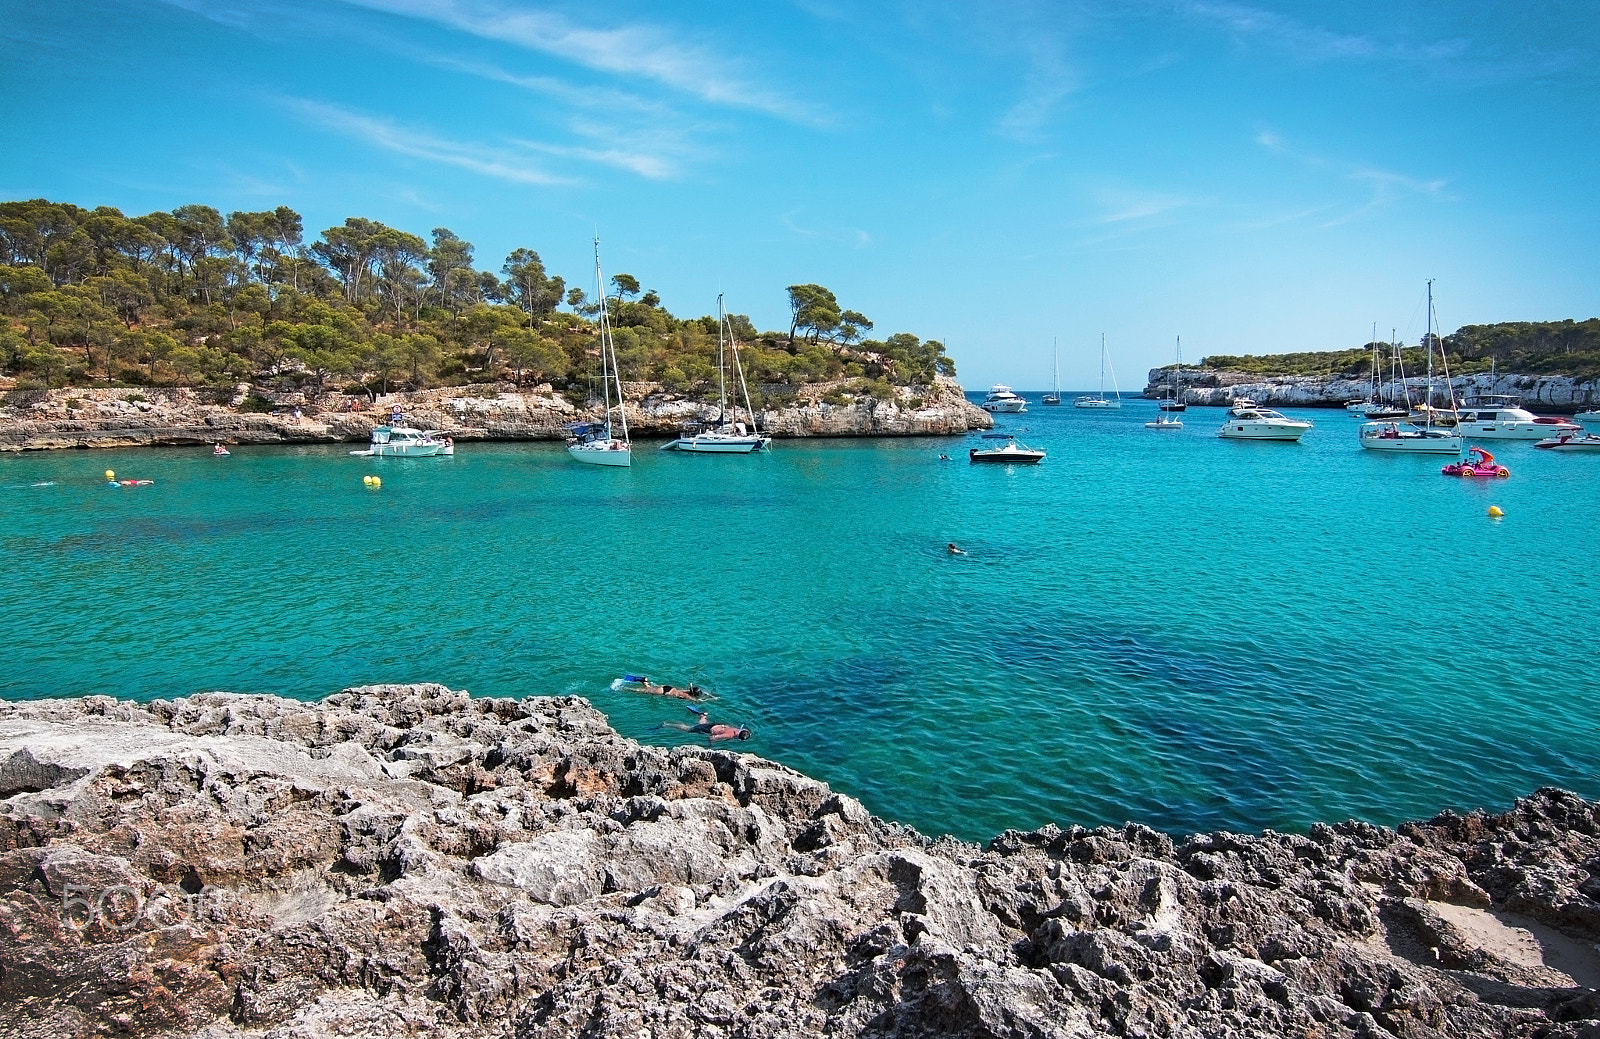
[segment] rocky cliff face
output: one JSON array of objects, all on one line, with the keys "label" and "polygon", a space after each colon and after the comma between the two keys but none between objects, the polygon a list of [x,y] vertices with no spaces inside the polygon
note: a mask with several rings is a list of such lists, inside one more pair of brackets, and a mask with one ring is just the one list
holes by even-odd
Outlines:
[{"label": "rocky cliff face", "polygon": [[[1184,372],[1182,383],[1184,401],[1194,405],[1230,406],[1236,398],[1247,397],[1267,406],[1336,407],[1355,399],[1365,399],[1372,393],[1369,381],[1332,377],[1293,376],[1265,377],[1242,372],[1194,370]],[[1559,377],[1481,374],[1451,378],[1448,383],[1458,402],[1474,396],[1494,394],[1520,396],[1530,410],[1566,413],[1600,405],[1600,382]],[[1387,399],[1419,401],[1426,400],[1428,389],[1425,377],[1382,382],[1379,392]],[[1151,369],[1143,397],[1156,398],[1171,394],[1172,373],[1159,369]],[[1443,399],[1448,381],[1439,377],[1435,384],[1435,393]]]},{"label": "rocky cliff face", "polygon": [[1600,805],[1544,790],[1502,815],[1446,815],[1396,831],[1357,823],[1313,827],[1308,836],[1208,834],[1178,842],[1143,827],[1006,832],[985,847],[925,838],[784,767],[732,749],[644,747],[620,737],[582,699],[489,700],[428,685],[351,688],[318,704],[218,693],[138,706],[106,697],[0,705],[0,1031],[7,1035],[352,1036],[516,1037],[1089,1036],[1523,1037],[1590,1039],[1600,1034]]},{"label": "rocky cliff face", "polygon": [[[401,407],[408,425],[444,431],[458,440],[561,440],[565,424],[599,415],[583,412],[547,386],[525,392],[508,385],[456,387],[378,397],[376,401],[339,394],[310,397],[298,392],[269,394],[270,413],[240,411],[252,388],[242,384],[231,401],[215,402],[189,389],[71,389],[42,392],[13,391],[0,398],[0,451],[82,447],[179,446],[214,443],[253,444],[368,441],[373,426],[387,422],[394,406]],[[928,435],[961,435],[972,429],[992,429],[992,416],[967,401],[955,380],[942,377],[918,395],[903,387],[892,400],[861,398],[835,405],[823,400],[836,385],[806,386],[793,403],[761,412],[760,426],[777,437]],[[686,423],[715,420],[718,408],[671,395],[655,384],[627,385],[629,429],[641,436],[675,437]]]}]

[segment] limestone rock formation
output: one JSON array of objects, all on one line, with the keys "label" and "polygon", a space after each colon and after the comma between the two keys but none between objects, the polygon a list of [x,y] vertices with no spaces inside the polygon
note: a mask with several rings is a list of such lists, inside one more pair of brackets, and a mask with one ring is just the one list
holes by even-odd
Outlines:
[{"label": "limestone rock formation", "polygon": [[986,847],[926,838],[781,765],[719,747],[652,748],[622,738],[581,698],[479,699],[435,685],[354,687],[314,705],[265,696],[208,694],[141,705],[104,698],[0,704],[0,1034],[11,1036],[505,1037],[1100,1036],[1508,1037],[1594,1039],[1600,1030],[1600,805],[1545,789],[1501,815],[1448,815],[1395,830],[1357,823],[1314,826],[1308,834],[1199,835],[1180,842],[1143,827],[1004,832]]},{"label": "limestone rock formation", "polygon": [[[561,440],[567,423],[599,415],[581,411],[547,386],[524,390],[504,383],[489,386],[453,387],[384,396],[375,401],[333,393],[311,400],[300,392],[262,394],[243,384],[230,402],[210,399],[191,389],[78,388],[5,394],[0,399],[0,451],[84,447],[182,446],[223,442],[231,444],[367,442],[374,426],[388,421],[393,407],[400,407],[409,425],[443,431],[457,440]],[[807,385],[793,402],[761,411],[759,425],[777,437],[935,435],[962,435],[970,430],[992,428],[993,417],[967,400],[955,380],[941,375],[919,396],[902,386],[891,401],[862,396],[836,405],[823,400],[845,384]],[[627,384],[627,417],[633,433],[643,437],[677,436],[686,423],[715,420],[718,407],[668,394],[655,384]],[[252,395],[267,402],[270,412],[243,412],[239,407]]]},{"label": "limestone rock formation", "polygon": [[[1370,381],[1333,376],[1270,376],[1226,370],[1185,369],[1181,381],[1183,400],[1192,405],[1229,407],[1236,399],[1247,397],[1268,407],[1338,407],[1349,401],[1370,397]],[[1600,404],[1600,381],[1565,377],[1483,373],[1435,380],[1435,391],[1441,401],[1449,390],[1458,402],[1477,396],[1500,395],[1521,397],[1527,408],[1568,414]],[[1408,392],[1412,401],[1427,400],[1427,379],[1415,376],[1402,380],[1384,380],[1379,390],[1386,399],[1404,400]],[[1172,393],[1172,374],[1168,369],[1150,369],[1143,397],[1158,398]]]}]

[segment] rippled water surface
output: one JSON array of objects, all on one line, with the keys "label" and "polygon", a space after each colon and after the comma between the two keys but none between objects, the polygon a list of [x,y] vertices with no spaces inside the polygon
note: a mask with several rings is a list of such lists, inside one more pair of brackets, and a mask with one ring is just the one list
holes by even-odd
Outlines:
[{"label": "rippled water surface", "polygon": [[[0,457],[0,602],[11,625],[0,695],[11,699],[104,693],[147,699],[221,688],[315,698],[352,683],[431,680],[485,695],[582,694],[626,735],[661,744],[691,738],[655,723],[693,719],[676,703],[609,688],[626,671],[721,693],[714,717],[754,728],[748,749],[805,771],[924,831],[981,840],[1006,827],[1142,821],[1166,830],[1292,828],[1353,816],[1390,824],[1447,808],[1499,807],[1545,783],[1600,797],[1599,456],[1550,455],[1525,444],[1490,445],[1514,476],[1490,483],[1441,477],[1438,458],[1382,456],[1357,448],[1354,420],[1336,411],[1296,412],[1317,422],[1300,445],[1219,441],[1220,410],[1190,409],[1183,431],[1145,430],[1154,404],[1136,401],[1117,414],[1041,408],[996,420],[1050,455],[1040,467],[969,466],[963,439],[779,442],[766,457],[690,456],[639,444],[631,471],[578,465],[557,445],[462,445],[453,459],[356,459],[344,447],[199,449],[33,453]],[[104,468],[153,486],[109,489]]]}]

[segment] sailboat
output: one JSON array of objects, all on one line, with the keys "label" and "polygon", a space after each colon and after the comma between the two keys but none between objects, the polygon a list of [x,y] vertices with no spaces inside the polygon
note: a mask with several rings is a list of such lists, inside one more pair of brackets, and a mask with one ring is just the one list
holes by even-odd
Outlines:
[{"label": "sailboat", "polygon": [[1059,369],[1056,342],[1053,337],[1052,344],[1053,384],[1053,390],[1041,398],[1042,405],[1057,406],[1061,404],[1061,397],[1059,383]]},{"label": "sailboat", "polygon": [[[694,453],[753,453],[769,446],[772,439],[755,429],[755,416],[738,356],[737,345],[724,306],[723,295],[718,295],[718,346],[719,408],[717,423],[711,428],[688,433],[664,445],[661,450],[679,450]],[[727,359],[730,353],[739,388],[743,390],[746,410],[752,420],[749,428],[737,419],[737,405],[734,410],[731,422],[727,401]]]},{"label": "sailboat", "polygon": [[597,296],[600,305],[599,318],[599,344],[602,369],[601,380],[605,411],[602,421],[576,424],[568,428],[572,434],[567,440],[567,449],[573,458],[586,463],[625,467],[631,467],[631,451],[623,402],[622,391],[600,261],[599,241],[597,237],[594,241]]},{"label": "sailboat", "polygon": [[[1433,344],[1434,310],[1430,279],[1427,283],[1427,329],[1424,339],[1427,362],[1427,402],[1423,406],[1423,424],[1371,421],[1363,423],[1358,432],[1359,446],[1372,450],[1461,455],[1463,442],[1462,434],[1456,428],[1438,428],[1436,420],[1443,410],[1432,407],[1433,387]],[[1449,415],[1454,419],[1455,409],[1452,389]]]},{"label": "sailboat", "polygon": [[1112,376],[1115,399],[1109,399],[1104,396],[1104,386],[1107,363],[1107,353],[1105,345],[1105,337],[1102,333],[1101,366],[1101,380],[1100,391],[1098,395],[1082,395],[1074,399],[1074,408],[1121,409],[1120,393],[1116,388],[1114,371]]},{"label": "sailboat", "polygon": [[1183,394],[1181,386],[1181,336],[1178,336],[1175,348],[1175,367],[1173,373],[1173,383],[1171,397],[1162,397],[1158,406],[1162,412],[1186,412],[1187,405],[1183,398]]}]

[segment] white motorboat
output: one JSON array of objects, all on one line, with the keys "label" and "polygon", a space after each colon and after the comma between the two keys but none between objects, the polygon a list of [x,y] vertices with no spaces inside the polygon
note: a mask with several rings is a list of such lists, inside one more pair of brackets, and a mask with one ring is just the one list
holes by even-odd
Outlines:
[{"label": "white motorboat", "polygon": [[1541,418],[1522,408],[1518,397],[1503,395],[1493,395],[1470,399],[1458,409],[1458,427],[1466,438],[1477,439],[1537,440],[1554,438],[1583,432],[1583,427],[1576,423],[1554,418]]},{"label": "white motorboat", "polygon": [[599,350],[601,362],[601,382],[605,411],[603,421],[582,423],[569,427],[572,434],[566,441],[568,453],[579,462],[618,467],[631,467],[631,450],[623,402],[622,389],[609,317],[609,309],[600,262],[599,242],[597,237],[594,241],[597,291],[596,295],[599,302]]},{"label": "white motorboat", "polygon": [[1600,424],[1600,409],[1590,409],[1577,412],[1574,416],[1575,421],[1586,425],[1593,424]]},{"label": "white motorboat", "polygon": [[1098,394],[1087,394],[1076,397],[1073,403],[1074,408],[1107,409],[1121,409],[1120,392],[1116,388],[1114,370],[1112,375],[1114,398],[1107,398],[1104,394],[1104,387],[1108,358],[1105,343],[1105,337],[1102,333],[1100,390]]},{"label": "white motorboat", "polygon": [[990,413],[1021,413],[1026,411],[1026,400],[1014,393],[1010,387],[1002,384],[994,384],[979,406]]},{"label": "white motorboat", "polygon": [[1229,411],[1229,416],[1237,416],[1247,412],[1256,410],[1261,407],[1253,399],[1246,397],[1233,398]]},{"label": "white motorboat", "polygon": [[[723,296],[718,295],[719,336],[718,341],[719,408],[717,421],[705,427],[693,428],[663,446],[661,450],[678,450],[693,453],[747,454],[762,450],[770,445],[771,439],[754,428],[755,413],[751,404],[741,365],[738,358],[737,344],[725,311]],[[744,389],[745,407],[751,418],[751,428],[737,420],[737,404],[731,421],[727,402],[727,380],[728,358],[730,354],[739,386]]]},{"label": "white motorboat", "polygon": [[1539,441],[1534,444],[1536,448],[1566,451],[1600,451],[1600,435],[1589,433],[1578,434],[1574,433],[1565,433],[1559,436]]},{"label": "white motorboat", "polygon": [[1385,451],[1459,455],[1462,451],[1463,437],[1456,429],[1423,426],[1407,423],[1385,422],[1366,422],[1360,428],[1357,435],[1361,448]]},{"label": "white motorboat", "polygon": [[[373,428],[369,449],[348,452],[351,456],[370,457],[432,457],[446,452],[447,440],[434,438],[429,432],[410,427],[384,425]],[[453,453],[453,445],[448,445]]]},{"label": "white motorboat", "polygon": [[1046,451],[1029,448],[1016,441],[1015,437],[1007,434],[986,434],[983,439],[1000,442],[994,446],[976,447],[969,449],[969,462],[1024,464],[1036,464],[1046,457]]},{"label": "white motorboat", "polygon": [[1232,409],[1228,419],[1219,430],[1217,435],[1222,438],[1246,440],[1297,441],[1313,426],[1312,422],[1289,418],[1276,411],[1266,408],[1256,407],[1247,409]]}]

